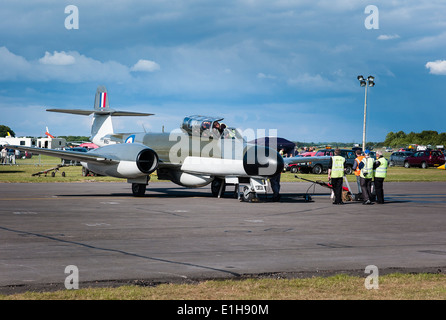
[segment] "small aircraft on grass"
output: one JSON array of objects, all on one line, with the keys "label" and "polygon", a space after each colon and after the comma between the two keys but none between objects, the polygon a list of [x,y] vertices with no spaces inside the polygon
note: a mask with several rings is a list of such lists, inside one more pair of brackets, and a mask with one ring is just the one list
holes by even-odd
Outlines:
[{"label": "small aircraft on grass", "polygon": [[150,174],[157,171],[158,179],[171,181],[179,185],[194,188],[211,184],[212,195],[220,197],[225,190],[226,185],[235,185],[237,189],[241,184],[245,184],[243,192],[238,194],[244,200],[251,200],[259,194],[267,193],[268,179],[282,172],[284,163],[276,148],[270,143],[269,147],[247,143],[239,130],[225,126],[220,122],[224,118],[219,118],[195,115],[184,118],[180,128],[168,133],[114,133],[112,117],[119,116],[149,116],[154,114],[113,110],[109,106],[109,98],[105,87],[99,86],[96,92],[94,110],[70,109],[48,109],[46,111],[82,115],[94,115],[91,131],[92,142],[100,147],[86,152],[65,151],[51,149],[17,146],[10,146],[10,148],[77,161],[80,161],[84,169],[98,174],[127,179],[132,185],[133,196],[143,196],[150,179]]}]

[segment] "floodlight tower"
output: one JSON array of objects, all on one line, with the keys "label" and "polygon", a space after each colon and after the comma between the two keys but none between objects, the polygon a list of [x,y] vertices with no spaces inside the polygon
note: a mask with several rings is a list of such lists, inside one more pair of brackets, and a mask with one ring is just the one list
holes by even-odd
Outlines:
[{"label": "floodlight tower", "polygon": [[373,76],[369,76],[366,80],[362,75],[360,75],[356,78],[359,80],[360,84],[361,87],[365,87],[365,91],[364,110],[363,131],[363,137],[362,148],[363,152],[365,151],[366,141],[366,125],[367,105],[367,95],[368,87],[372,87],[375,85]]}]

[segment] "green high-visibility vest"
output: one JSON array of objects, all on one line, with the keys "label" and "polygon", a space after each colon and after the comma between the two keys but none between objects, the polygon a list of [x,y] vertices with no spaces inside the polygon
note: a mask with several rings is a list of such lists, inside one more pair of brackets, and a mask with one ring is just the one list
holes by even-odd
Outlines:
[{"label": "green high-visibility vest", "polygon": [[380,162],[380,166],[376,168],[375,173],[375,177],[382,178],[386,178],[387,172],[388,163],[387,159],[386,159],[382,157],[377,160],[378,161]]},{"label": "green high-visibility vest", "polygon": [[361,161],[364,163],[364,167],[362,168],[360,173],[360,177],[368,179],[372,179],[374,175],[373,167],[374,163],[375,160],[373,158],[369,157],[367,158],[365,158]]},{"label": "green high-visibility vest", "polygon": [[344,175],[344,168],[345,158],[341,156],[333,156],[332,159],[331,178],[342,178]]}]

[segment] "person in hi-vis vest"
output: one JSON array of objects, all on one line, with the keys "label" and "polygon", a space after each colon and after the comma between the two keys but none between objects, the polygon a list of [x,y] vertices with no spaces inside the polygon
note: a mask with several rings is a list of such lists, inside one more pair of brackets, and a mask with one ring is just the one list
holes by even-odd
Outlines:
[{"label": "person in hi-vis vest", "polygon": [[358,149],[355,153],[356,155],[356,156],[353,167],[354,172],[356,177],[358,192],[358,194],[362,194],[362,190],[360,182],[360,171],[359,165],[364,157],[362,154],[362,151]]},{"label": "person in hi-vis vest", "polygon": [[360,175],[360,179],[362,191],[363,203],[367,205],[372,204],[372,191],[371,193],[372,180],[374,176],[374,165],[375,161],[370,155],[370,150],[365,150],[364,154],[365,156],[359,165],[360,171],[361,169]]},{"label": "person in hi-vis vest", "polygon": [[385,203],[384,202],[384,197],[383,182],[387,175],[387,171],[388,163],[387,159],[383,157],[382,152],[382,151],[376,151],[377,159],[375,162],[374,169],[375,169],[374,176],[374,181],[376,196],[377,198],[376,203],[381,204]]},{"label": "person in hi-vis vest", "polygon": [[342,189],[344,173],[345,165],[345,158],[340,155],[341,153],[340,149],[335,149],[334,156],[330,158],[328,170],[328,179],[331,180],[331,183],[335,197],[333,204],[344,204],[342,200]]}]

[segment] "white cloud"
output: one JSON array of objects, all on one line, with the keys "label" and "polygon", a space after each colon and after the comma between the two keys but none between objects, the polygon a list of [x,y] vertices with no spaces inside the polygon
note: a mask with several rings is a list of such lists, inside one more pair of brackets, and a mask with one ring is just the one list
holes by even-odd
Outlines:
[{"label": "white cloud", "polygon": [[321,75],[317,74],[315,75],[311,75],[307,73],[305,73],[296,77],[288,79],[287,83],[291,86],[296,87],[316,87],[320,88],[321,87],[330,85],[330,82],[323,79]]},{"label": "white cloud", "polygon": [[159,70],[160,68],[159,64],[156,63],[156,62],[148,60],[141,59],[129,70],[133,71],[148,72],[153,72]]},{"label": "white cloud", "polygon": [[392,34],[394,35],[382,35],[378,36],[377,40],[391,40],[400,38],[401,37],[397,34]]},{"label": "white cloud", "polygon": [[75,58],[71,55],[67,54],[63,51],[60,52],[54,51],[53,55],[47,51],[46,53],[45,51],[45,56],[38,60],[41,64],[58,65],[70,65],[75,63]]},{"label": "white cloud", "polygon": [[4,81],[5,80],[9,81],[18,79],[20,75],[28,75],[31,65],[26,59],[11,52],[5,47],[0,47],[0,70],[3,70],[0,74],[0,80]]},{"label": "white cloud", "polygon": [[262,79],[276,79],[276,76],[268,74],[260,73],[258,73],[257,76],[257,78]]},{"label": "white cloud", "polygon": [[100,82],[105,81],[115,81],[121,83],[130,80],[131,76],[129,67],[115,61],[109,61],[103,62],[81,54],[75,51],[65,52],[64,51],[51,53],[46,52],[44,56],[37,60],[28,60],[21,56],[14,54],[5,47],[0,47],[0,70],[1,68],[0,81],[24,80],[41,82],[52,81],[57,81],[75,83],[79,82],[92,81]]},{"label": "white cloud", "polygon": [[446,75],[446,60],[438,60],[434,61],[426,63],[425,67],[428,69],[430,69],[429,73],[439,75]]}]

